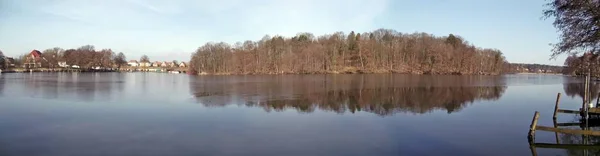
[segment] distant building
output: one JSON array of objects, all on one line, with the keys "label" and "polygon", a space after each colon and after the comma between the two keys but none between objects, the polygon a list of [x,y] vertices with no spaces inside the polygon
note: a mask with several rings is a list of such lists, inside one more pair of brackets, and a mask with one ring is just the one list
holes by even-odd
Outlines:
[{"label": "distant building", "polygon": [[159,61],[155,61],[154,64],[153,62],[151,66],[154,67],[160,67],[161,66],[161,62]]},{"label": "distant building", "polygon": [[59,63],[58,61],[58,66],[64,68],[69,67],[69,65],[65,62],[67,61],[60,61]]},{"label": "distant building", "polygon": [[140,62],[139,65],[141,67],[150,67],[151,65],[151,63],[149,62]]},{"label": "distant building", "polygon": [[164,60],[161,64],[161,67],[168,67],[169,63],[165,61]]},{"label": "distant building", "polygon": [[10,57],[5,57],[5,63],[7,66],[8,67],[15,67],[15,63],[14,65],[15,61],[14,58]]},{"label": "distant building", "polygon": [[178,66],[181,67],[187,67],[187,64],[184,62],[180,62]]},{"label": "distant building", "polygon": [[130,60],[128,63],[129,66],[136,67],[140,66],[140,65],[137,60]]},{"label": "distant building", "polygon": [[42,54],[40,51],[36,50],[32,50],[26,58],[25,62],[23,64],[24,68],[40,68],[43,59]]}]

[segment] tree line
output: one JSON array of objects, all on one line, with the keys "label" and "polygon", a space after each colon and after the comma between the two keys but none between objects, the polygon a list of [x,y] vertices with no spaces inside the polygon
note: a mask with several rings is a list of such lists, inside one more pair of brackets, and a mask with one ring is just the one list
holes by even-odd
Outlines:
[{"label": "tree line", "polygon": [[511,63],[504,66],[506,67],[504,73],[563,73],[565,67],[561,66],[557,66],[540,64],[533,64],[515,63]]},{"label": "tree line", "polygon": [[[41,62],[42,67],[49,68],[55,68],[59,67],[59,62],[63,62],[70,66],[76,65],[82,68],[87,68],[87,69],[96,67],[107,68],[119,68],[123,66],[127,65],[127,58],[123,52],[119,52],[117,53],[111,49],[106,49],[96,50],[93,45],[85,45],[77,48],[65,49],[58,47],[56,47],[44,50],[41,53],[41,60],[36,60]],[[26,63],[27,59],[32,54],[26,53],[15,58],[13,63],[16,67],[20,67]],[[144,61],[149,62],[150,60],[147,55],[143,55],[140,59],[143,63]],[[0,59],[4,57],[3,55],[0,55]]]},{"label": "tree line", "polygon": [[566,66],[564,72],[564,74],[569,75],[584,75],[590,73],[591,73],[591,76],[598,77],[600,76],[600,69],[596,67],[600,66],[600,55],[598,54],[588,53],[584,53],[584,54],[580,56],[576,54],[572,54],[568,56],[565,60],[564,65]]},{"label": "tree line", "polygon": [[190,68],[192,72],[212,74],[273,74],[296,73],[402,73],[425,74],[498,74],[502,72],[506,61],[501,51],[496,49],[486,49],[475,47],[459,36],[452,34],[440,37],[425,33],[417,33],[407,34],[388,29],[379,29],[371,32],[363,33],[351,32],[347,34],[340,32],[318,36],[308,33],[300,33],[291,38],[280,36],[265,36],[260,40],[239,42],[233,45],[222,42],[215,43],[210,42],[198,48],[192,55],[190,62]]}]

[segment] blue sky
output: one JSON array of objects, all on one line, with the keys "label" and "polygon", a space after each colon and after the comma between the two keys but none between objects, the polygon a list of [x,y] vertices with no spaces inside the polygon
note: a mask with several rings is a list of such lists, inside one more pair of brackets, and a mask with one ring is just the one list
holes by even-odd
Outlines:
[{"label": "blue sky", "polygon": [[509,62],[562,65],[566,56],[562,55],[555,60],[549,60],[552,47],[548,44],[557,42],[558,34],[551,21],[541,19],[545,0],[505,0],[501,1],[483,0],[217,0],[212,1],[204,0],[0,0],[0,48],[6,55],[16,56],[35,49],[43,50],[54,47],[73,48],[89,44],[94,45],[97,49],[108,48],[127,54],[128,59],[139,59],[141,55],[146,54],[153,60],[188,60],[193,51],[207,42],[216,41],[224,41],[233,44],[239,41],[260,39],[265,35],[277,35],[292,36],[300,32],[309,32],[319,35],[342,31],[368,32],[380,28],[393,29],[404,33],[423,32],[444,36],[451,33],[459,35],[478,47],[501,49]]}]

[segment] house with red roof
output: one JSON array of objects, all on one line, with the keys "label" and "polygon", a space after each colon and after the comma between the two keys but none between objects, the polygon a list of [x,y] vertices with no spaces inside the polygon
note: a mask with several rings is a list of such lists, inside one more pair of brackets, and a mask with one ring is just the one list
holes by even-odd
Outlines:
[{"label": "house with red roof", "polygon": [[32,50],[27,56],[25,61],[23,65],[26,68],[39,68],[42,66],[41,64],[44,59],[43,60],[42,54],[40,51],[36,50]]}]

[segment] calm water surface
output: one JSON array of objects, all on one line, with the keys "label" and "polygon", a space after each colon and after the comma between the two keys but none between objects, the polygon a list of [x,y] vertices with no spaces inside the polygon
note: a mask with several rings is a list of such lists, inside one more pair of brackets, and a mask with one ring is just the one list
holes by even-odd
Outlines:
[{"label": "calm water surface", "polygon": [[[562,93],[561,108],[577,108],[581,102],[581,81],[572,78],[555,75],[458,76],[366,75],[294,75],[272,76],[191,76],[180,74],[142,73],[13,73],[0,75],[0,156],[13,156],[150,155],[282,155],[290,156],[321,155],[359,156],[374,155],[532,155],[526,136],[534,111],[541,111],[540,125],[552,126],[552,115],[556,93]],[[573,150],[536,148],[538,155],[581,155],[582,151]],[[536,142],[555,143],[554,133],[539,131]],[[576,119],[574,115],[560,115],[558,121],[569,122]],[[577,137],[561,135],[561,142],[578,142]]]}]

